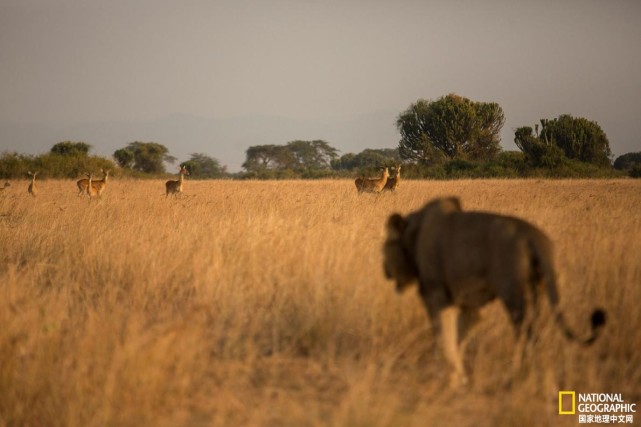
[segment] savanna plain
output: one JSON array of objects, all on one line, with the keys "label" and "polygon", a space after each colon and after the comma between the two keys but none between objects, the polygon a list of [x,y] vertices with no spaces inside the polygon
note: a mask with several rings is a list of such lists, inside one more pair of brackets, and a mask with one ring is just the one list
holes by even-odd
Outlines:
[{"label": "savanna plain", "polygon": [[[37,198],[27,194],[28,181],[15,181],[0,197],[0,426],[576,426],[577,415],[558,415],[558,391],[621,393],[627,402],[641,403],[641,180],[513,180],[404,181],[395,193],[357,195],[353,181],[186,181],[182,198],[164,197],[164,181],[120,180],[114,177],[99,201],[77,195],[75,181],[39,180]],[[587,331],[589,312],[598,305],[607,311],[609,321],[598,341],[589,347],[567,342],[550,319],[547,301],[543,302],[534,345],[521,373],[510,370],[515,337],[500,303],[487,305],[467,344],[466,360],[472,383],[462,387],[450,387],[448,368],[414,288],[400,295],[383,275],[382,254],[386,220],[392,212],[409,213],[437,196],[460,196],[464,208],[520,216],[541,228],[553,239],[561,306],[568,322],[578,331]]]}]

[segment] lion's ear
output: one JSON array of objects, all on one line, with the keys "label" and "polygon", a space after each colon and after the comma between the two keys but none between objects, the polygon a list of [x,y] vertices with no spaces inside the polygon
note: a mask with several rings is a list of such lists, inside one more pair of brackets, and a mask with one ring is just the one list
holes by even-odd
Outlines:
[{"label": "lion's ear", "polygon": [[459,198],[457,197],[447,197],[449,198],[443,200],[447,205],[448,211],[452,212],[456,211],[457,212],[461,212],[462,210],[462,206]]},{"label": "lion's ear", "polygon": [[387,227],[388,225],[388,230],[397,232],[401,236],[405,230],[407,226],[407,222],[405,218],[403,218],[400,214],[396,213],[390,216],[388,220]]}]

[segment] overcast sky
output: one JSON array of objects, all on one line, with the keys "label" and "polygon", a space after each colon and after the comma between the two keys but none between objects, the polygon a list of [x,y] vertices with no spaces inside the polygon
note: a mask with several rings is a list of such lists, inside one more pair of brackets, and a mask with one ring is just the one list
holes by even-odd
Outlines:
[{"label": "overcast sky", "polygon": [[[462,1],[296,0],[177,1],[153,0],[0,0],[0,123],[41,124],[151,120],[178,113],[210,118],[229,118],[267,115],[298,119],[337,119],[384,111],[392,112],[391,120],[419,98],[433,99],[454,92],[476,101],[499,102],[507,119],[502,135],[504,148],[513,148],[513,129],[565,113],[597,121],[608,135],[615,155],[641,150],[641,0]],[[3,139],[0,150],[22,150]],[[218,156],[213,147],[203,147],[202,151]]]}]

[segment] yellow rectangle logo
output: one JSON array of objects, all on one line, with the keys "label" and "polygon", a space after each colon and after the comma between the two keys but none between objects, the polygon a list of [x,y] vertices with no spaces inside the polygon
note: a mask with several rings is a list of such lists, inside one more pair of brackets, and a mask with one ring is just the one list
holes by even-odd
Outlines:
[{"label": "yellow rectangle logo", "polygon": [[[559,409],[559,415],[571,415],[575,414],[575,406],[576,400],[575,401],[576,395],[575,391],[559,391],[558,395]],[[568,409],[564,410],[563,399],[564,396],[571,396],[571,409],[567,410]]]}]

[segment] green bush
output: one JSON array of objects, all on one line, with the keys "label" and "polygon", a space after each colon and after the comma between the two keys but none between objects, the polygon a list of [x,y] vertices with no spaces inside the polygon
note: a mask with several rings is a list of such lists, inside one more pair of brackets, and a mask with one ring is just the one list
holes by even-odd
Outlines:
[{"label": "green bush", "polygon": [[499,153],[491,163],[495,164],[509,171],[513,171],[520,175],[524,174],[527,169],[527,164],[526,157],[524,153],[519,151],[506,151]]},{"label": "green bush", "polygon": [[615,169],[621,170],[629,172],[636,167],[641,167],[641,152],[630,152],[632,153],[627,153],[620,156],[615,160],[613,165]]},{"label": "green bush", "polygon": [[98,173],[102,169],[114,170],[115,166],[113,162],[102,157],[97,156],[75,155],[65,155],[48,153],[43,155],[35,156],[13,153],[3,153],[0,157],[0,179],[19,179],[27,176],[27,171],[38,171],[41,178],[75,178],[81,176],[86,172]]},{"label": "green bush", "polygon": [[33,162],[33,156],[25,155],[12,152],[5,152],[0,155],[0,179],[13,179],[25,177],[28,170],[30,170]]},{"label": "green bush", "polygon": [[628,175],[633,178],[641,178],[641,164],[638,164],[634,166],[629,170]]},{"label": "green bush", "polygon": [[455,159],[446,163],[444,167],[447,174],[451,176],[466,175],[466,173],[471,173],[477,166],[476,164],[470,161],[465,160],[461,159]]}]

